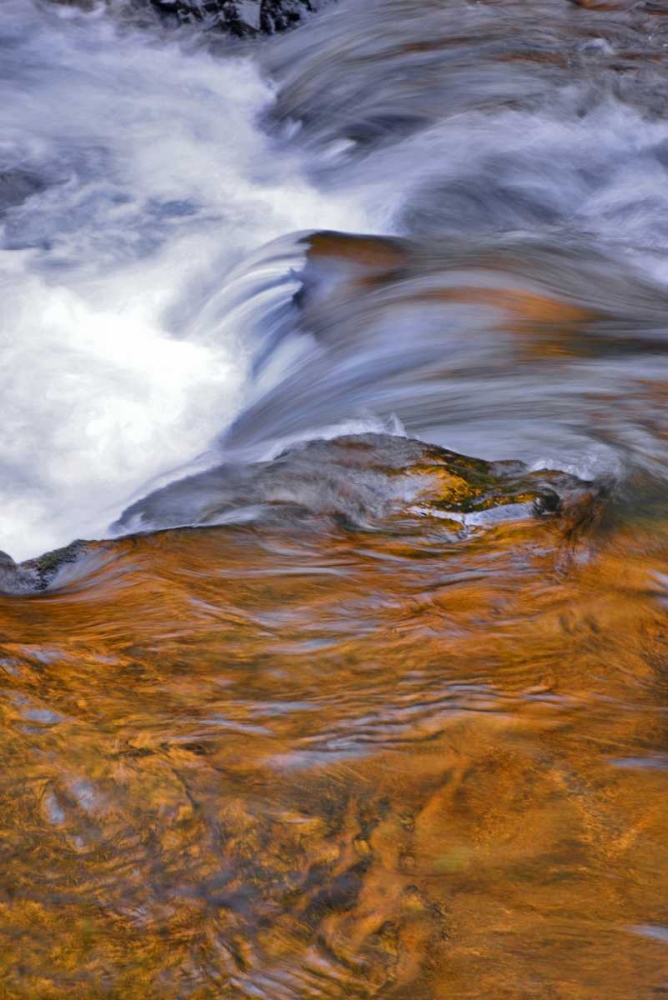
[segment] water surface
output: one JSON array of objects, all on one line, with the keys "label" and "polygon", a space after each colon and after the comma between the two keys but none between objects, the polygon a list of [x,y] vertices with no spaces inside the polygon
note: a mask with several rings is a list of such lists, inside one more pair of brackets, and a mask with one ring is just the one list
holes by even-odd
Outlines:
[{"label": "water surface", "polygon": [[651,1000],[668,993],[668,685],[667,356],[668,126],[665,115],[668,20],[660,3],[340,1],[286,36],[249,46],[93,12],[6,0],[0,30],[0,181],[4,446],[0,450],[0,546],[20,561],[82,537],[89,543],[21,568],[0,562],[0,759],[0,903],[2,995],[19,1000],[265,998]]}]

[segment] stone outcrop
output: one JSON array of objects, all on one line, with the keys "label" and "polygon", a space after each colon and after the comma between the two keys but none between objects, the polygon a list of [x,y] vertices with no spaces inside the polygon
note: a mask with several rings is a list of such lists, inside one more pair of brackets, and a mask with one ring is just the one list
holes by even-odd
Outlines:
[{"label": "stone outcrop", "polygon": [[[145,25],[157,19],[174,26],[191,25],[207,32],[222,33],[242,38],[283,31],[297,25],[310,13],[321,6],[322,0],[103,0],[109,9],[121,18]],[[86,12],[96,7],[96,0],[46,0],[52,4],[76,7]]]},{"label": "stone outcrop", "polygon": [[262,33],[269,34],[289,28],[299,23],[307,13],[314,9],[314,4],[309,0],[148,0],[161,15],[178,23],[201,25],[205,30],[222,31],[241,37],[251,36]]}]

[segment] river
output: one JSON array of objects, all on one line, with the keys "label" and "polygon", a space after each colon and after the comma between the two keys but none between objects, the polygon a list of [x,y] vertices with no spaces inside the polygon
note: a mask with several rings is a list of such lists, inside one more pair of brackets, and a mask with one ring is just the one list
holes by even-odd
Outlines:
[{"label": "river", "polygon": [[339,0],[284,35],[247,42],[137,19],[116,9],[4,0],[0,22],[0,336],[2,367],[0,473],[0,830],[0,975],[7,1000],[391,999],[396,1000],[653,1000],[668,993],[668,408],[668,10],[659,2],[539,0]]}]

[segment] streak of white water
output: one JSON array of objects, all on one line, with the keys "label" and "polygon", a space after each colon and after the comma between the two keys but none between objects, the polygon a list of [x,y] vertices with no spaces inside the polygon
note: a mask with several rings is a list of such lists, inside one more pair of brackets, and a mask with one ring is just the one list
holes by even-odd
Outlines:
[{"label": "streak of white water", "polygon": [[0,27],[0,198],[6,197],[0,235],[1,349],[0,548],[21,559],[80,536],[100,534],[140,484],[197,455],[235,412],[248,365],[241,330],[202,331],[192,340],[181,335],[207,294],[247,252],[284,232],[313,227],[368,228],[371,221],[354,199],[322,194],[306,179],[302,161],[266,136],[255,122],[274,101],[272,89],[249,58],[232,53],[226,59],[184,52],[172,41],[129,33],[120,38],[102,14],[68,16],[35,8],[28,0],[3,0]]}]

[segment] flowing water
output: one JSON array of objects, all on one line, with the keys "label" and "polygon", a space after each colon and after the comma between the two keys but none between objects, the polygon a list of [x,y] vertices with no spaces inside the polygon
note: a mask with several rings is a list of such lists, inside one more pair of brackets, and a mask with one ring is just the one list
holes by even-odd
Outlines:
[{"label": "flowing water", "polygon": [[4,1000],[421,999],[655,1000],[668,992],[668,6],[652,0],[339,0],[290,34],[252,45],[162,26],[120,3],[88,10],[33,0],[3,0],[0,24],[0,250],[2,367],[0,481],[0,745],[0,996]]}]

